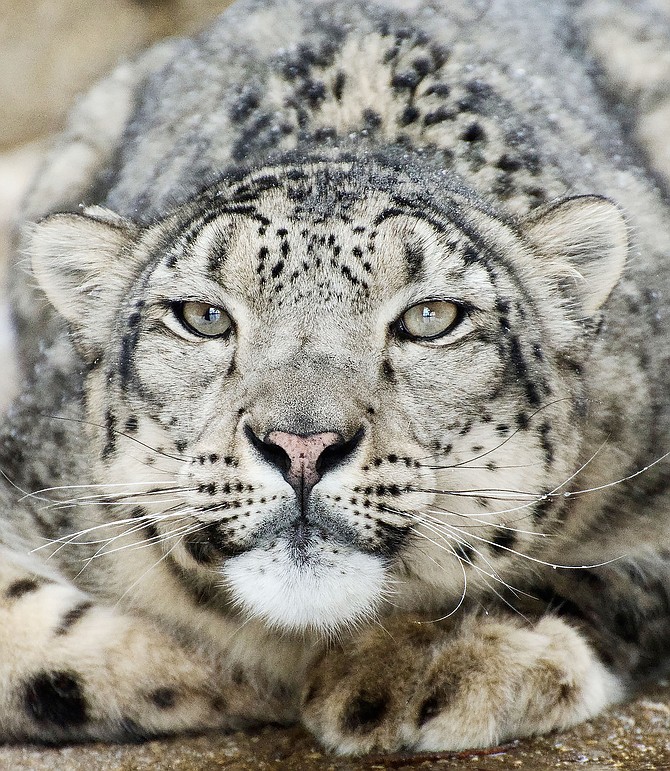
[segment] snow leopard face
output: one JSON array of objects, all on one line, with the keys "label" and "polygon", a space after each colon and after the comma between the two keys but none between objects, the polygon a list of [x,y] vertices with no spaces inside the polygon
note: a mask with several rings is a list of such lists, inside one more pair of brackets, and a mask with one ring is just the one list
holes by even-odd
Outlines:
[{"label": "snow leopard face", "polygon": [[138,523],[123,536],[158,551],[182,581],[224,608],[231,605],[280,629],[332,631],[370,617],[384,605],[451,610],[468,586],[486,585],[539,551],[543,540],[570,512],[562,486],[579,465],[578,416],[585,408],[577,374],[584,318],[594,314],[620,273],[626,248],[625,224],[609,201],[593,197],[567,199],[520,223],[505,221],[459,190],[420,188],[382,164],[340,162],[275,165],[218,183],[158,223],[141,228],[97,207],[80,215],[54,215],[38,225],[31,241],[35,272],[56,307],[66,317],[89,368],[86,399],[97,458],[90,458],[100,481],[138,484],[142,492],[117,517]]}]

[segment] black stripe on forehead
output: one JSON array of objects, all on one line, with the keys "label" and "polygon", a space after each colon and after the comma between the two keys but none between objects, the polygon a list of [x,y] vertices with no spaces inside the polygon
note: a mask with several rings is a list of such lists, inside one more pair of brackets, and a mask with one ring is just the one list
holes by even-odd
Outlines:
[{"label": "black stripe on forehead", "polygon": [[[400,215],[414,217],[431,225],[438,233],[445,234],[449,226],[454,226],[469,240],[474,248],[469,249],[465,256],[467,262],[480,264],[487,272],[494,287],[499,288],[498,266],[503,268],[507,277],[522,296],[525,303],[534,308],[535,304],[527,289],[506,257],[497,251],[494,244],[487,243],[484,238],[470,223],[466,222],[462,212],[454,205],[448,207],[444,220],[439,219],[442,212],[433,208],[418,208],[417,202],[397,197],[393,199],[394,206],[386,209],[375,219],[376,225],[388,218]],[[513,373],[516,382],[521,384],[529,405],[536,407],[541,404],[543,395],[551,395],[546,377],[537,371],[537,361],[531,366],[532,357],[528,358],[519,337],[514,331],[511,323],[513,316],[508,302],[499,300],[496,309],[498,314],[501,334],[497,338],[501,356]]]},{"label": "black stripe on forehead", "polygon": [[[166,264],[170,268],[175,268],[181,258],[189,255],[191,248],[201,235],[204,228],[219,218],[227,215],[248,217],[258,222],[261,227],[267,227],[270,223],[269,219],[257,211],[256,207],[252,205],[223,204],[211,201],[207,211],[197,213],[184,223],[178,226],[179,231],[176,235],[176,242],[171,245]],[[215,236],[215,243],[208,257],[208,266],[211,271],[220,271],[223,267],[225,261],[227,246],[224,233],[221,232]]]},{"label": "black stripe on forehead", "polygon": [[266,192],[270,190],[282,188],[285,184],[276,176],[271,174],[267,174],[259,177],[249,179],[245,182],[239,185],[233,190],[229,200],[232,204],[250,203],[254,202]]},{"label": "black stripe on forehead", "polygon": [[[454,227],[466,237],[474,248],[467,251],[467,261],[471,263],[478,262],[487,272],[492,282],[496,286],[498,273],[495,266],[501,266],[522,294],[525,301],[533,305],[533,300],[528,293],[523,283],[519,281],[515,270],[506,257],[497,250],[495,244],[488,242],[468,220],[461,207],[449,199],[440,202],[439,208],[422,197],[415,200],[396,195],[390,197],[393,205],[381,212],[375,219],[376,226],[387,219],[397,216],[407,216],[426,222],[440,234],[445,235],[450,227]],[[494,216],[492,212],[479,207],[473,201],[467,204],[478,213],[490,217]],[[499,219],[503,225],[510,227],[511,223],[505,220]]]},{"label": "black stripe on forehead", "polygon": [[419,281],[425,277],[425,270],[424,259],[425,257],[424,250],[420,243],[408,241],[404,243],[404,256],[407,268],[408,279],[412,281]]}]

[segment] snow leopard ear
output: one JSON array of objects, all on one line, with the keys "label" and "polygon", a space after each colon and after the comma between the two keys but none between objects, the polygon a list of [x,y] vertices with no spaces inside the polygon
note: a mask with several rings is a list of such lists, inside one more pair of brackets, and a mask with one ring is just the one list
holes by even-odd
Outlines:
[{"label": "snow leopard ear", "polygon": [[595,195],[567,198],[551,203],[530,215],[522,224],[522,231],[540,253],[551,261],[563,263],[562,285],[566,285],[566,268],[571,295],[578,298],[581,309],[590,316],[603,304],[622,275],[629,248],[628,227],[621,210],[609,199]]},{"label": "snow leopard ear", "polygon": [[99,207],[89,207],[81,214],[53,214],[32,226],[27,234],[27,251],[32,263],[32,270],[39,284],[55,308],[72,326],[77,344],[87,358],[97,356],[109,338],[114,313],[124,290],[129,286],[135,267],[131,249],[137,238],[137,228],[113,212]]}]

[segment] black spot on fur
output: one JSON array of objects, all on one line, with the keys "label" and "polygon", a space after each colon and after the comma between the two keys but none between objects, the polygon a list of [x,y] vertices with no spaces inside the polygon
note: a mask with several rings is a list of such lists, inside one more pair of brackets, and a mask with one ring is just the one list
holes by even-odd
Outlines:
[{"label": "black spot on fur", "polygon": [[440,713],[443,708],[443,704],[438,694],[433,694],[421,704],[421,705],[417,719],[417,726],[420,727]]},{"label": "black spot on fur", "polygon": [[379,541],[379,546],[375,551],[380,553],[387,557],[392,556],[398,552],[404,544],[411,528],[396,525],[381,521],[380,520],[377,524],[376,534]]},{"label": "black spot on fur", "polygon": [[115,415],[111,410],[107,410],[105,416],[106,443],[102,451],[102,458],[106,459],[114,453],[116,448],[116,424],[117,420]]},{"label": "black spot on fur", "polygon": [[[244,549],[232,545],[215,522],[206,527],[185,536],[183,542],[190,556],[197,562],[204,565],[211,564],[225,556],[234,556],[243,552]],[[224,508],[220,504],[218,508]]]},{"label": "black spot on fur", "polygon": [[255,86],[247,86],[242,90],[237,99],[231,106],[230,117],[233,122],[238,123],[248,119],[252,113],[260,104],[260,94]]},{"label": "black spot on fur", "polygon": [[419,76],[423,78],[431,71],[433,67],[432,63],[430,59],[426,57],[419,57],[412,62],[412,66]]},{"label": "black spot on fur", "polygon": [[517,171],[522,167],[522,163],[520,159],[505,153],[497,160],[496,166],[500,169],[506,172],[513,172]]},{"label": "black spot on fur", "polygon": [[347,706],[344,711],[341,722],[343,730],[350,732],[366,733],[374,729],[383,719],[389,708],[389,699],[387,694],[374,696],[362,690]]},{"label": "black spot on fur", "polygon": [[134,353],[139,335],[139,329],[135,328],[130,332],[122,337],[119,355],[118,369],[122,387],[126,388],[132,374],[134,361]]},{"label": "black spot on fur", "polygon": [[52,672],[43,672],[35,676],[26,684],[23,699],[27,713],[38,723],[56,725],[61,728],[68,728],[83,725],[87,720],[87,705],[83,694],[81,685],[76,675],[62,670]]},{"label": "black spot on fur", "polygon": [[410,279],[418,279],[422,277],[424,270],[424,256],[423,251],[420,246],[410,243],[404,243],[404,254]]},{"label": "black spot on fur", "polygon": [[399,125],[404,127],[413,123],[418,120],[421,114],[419,110],[414,105],[409,105],[405,107],[398,120]]},{"label": "black spot on fur", "polygon": [[339,101],[341,100],[344,88],[346,81],[346,76],[344,72],[338,71],[335,77],[333,85],[333,94],[336,100]]},{"label": "black spot on fur", "polygon": [[449,85],[445,83],[437,83],[428,87],[425,92],[426,95],[434,95],[440,97],[447,97],[451,94],[451,89]]},{"label": "black spot on fur", "polygon": [[54,632],[56,636],[61,636],[67,634],[72,627],[84,616],[93,605],[92,601],[82,601],[65,613]]},{"label": "black spot on fur", "polygon": [[553,503],[553,499],[548,494],[541,496],[540,500],[533,505],[533,518],[536,523],[543,521],[548,515],[551,510]]},{"label": "black spot on fur", "polygon": [[487,84],[480,80],[474,80],[466,84],[467,94],[459,102],[459,107],[461,111],[468,112],[485,113],[488,102],[494,97],[493,89]]},{"label": "black spot on fur", "polygon": [[513,548],[516,542],[516,537],[513,531],[501,527],[496,529],[495,535],[492,540],[494,545],[504,550]]},{"label": "black spot on fur", "polygon": [[171,708],[175,706],[177,698],[176,692],[172,688],[162,687],[151,692],[148,697],[149,701],[159,709],[163,710]]},{"label": "black spot on fur", "polygon": [[341,271],[343,275],[351,284],[355,286],[360,283],[358,279],[351,271],[347,265],[341,265]]},{"label": "black spot on fur", "polygon": [[533,381],[529,376],[528,367],[521,348],[518,338],[514,335],[509,335],[509,357],[516,373],[517,378],[523,383],[528,401],[533,406],[539,406],[540,399],[537,387]]},{"label": "black spot on fur", "polygon": [[395,74],[391,80],[391,87],[397,90],[405,90],[407,89],[414,90],[421,80],[421,76],[415,71],[413,70]]},{"label": "black spot on fur", "polygon": [[8,599],[18,599],[29,593],[36,591],[43,585],[43,580],[35,578],[23,578],[15,581],[9,585],[5,593],[5,597]]},{"label": "black spot on fur", "polygon": [[475,248],[471,244],[467,244],[463,250],[461,257],[463,261],[466,265],[475,264],[480,261],[479,256]]},{"label": "black spot on fur", "polygon": [[515,417],[515,422],[519,430],[526,430],[530,423],[528,416],[525,412],[521,412]]},{"label": "black spot on fur", "polygon": [[382,118],[380,114],[374,110],[367,108],[363,112],[362,116],[364,123],[365,127],[369,130],[373,130],[378,128],[382,123]]},{"label": "black spot on fur", "polygon": [[454,543],[453,546],[454,551],[459,558],[464,561],[471,564],[473,562],[474,554],[474,548],[470,544],[466,543]]},{"label": "black spot on fur", "polygon": [[471,143],[484,141],[486,138],[485,132],[482,126],[478,122],[473,122],[465,129],[461,136],[461,139],[467,142]]},{"label": "black spot on fur", "polygon": [[383,363],[382,370],[384,378],[390,383],[394,385],[397,381],[395,371],[391,363],[386,359]]},{"label": "black spot on fur", "polygon": [[[449,120],[453,120],[456,116],[456,112],[452,109],[445,106],[441,106],[435,110],[428,112],[424,117],[423,121],[425,126],[432,126]],[[475,140],[466,140],[470,142]]]},{"label": "black spot on fur", "polygon": [[130,415],[126,421],[124,427],[124,431],[129,434],[135,433],[138,429],[138,418],[134,415]]},{"label": "black spot on fur", "polygon": [[543,450],[545,457],[545,461],[547,465],[552,465],[554,458],[554,445],[550,438],[551,430],[550,424],[545,420],[539,427],[539,434],[540,444]]},{"label": "black spot on fur", "polygon": [[458,691],[460,685],[461,679],[456,673],[444,673],[440,678],[439,685],[433,689],[429,697],[421,704],[417,718],[417,726],[421,726],[434,717],[449,706],[454,696]]}]

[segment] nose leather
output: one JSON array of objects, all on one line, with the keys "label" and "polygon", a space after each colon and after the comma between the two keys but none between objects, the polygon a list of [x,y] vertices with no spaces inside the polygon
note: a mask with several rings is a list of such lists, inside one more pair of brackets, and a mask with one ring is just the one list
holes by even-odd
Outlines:
[{"label": "nose leather", "polygon": [[286,476],[287,481],[297,490],[310,490],[319,480],[321,476],[317,469],[317,462],[325,449],[330,446],[342,443],[343,439],[337,432],[325,432],[308,435],[301,435],[278,431],[272,431],[265,437],[265,442],[280,447],[288,456],[290,463]]}]

